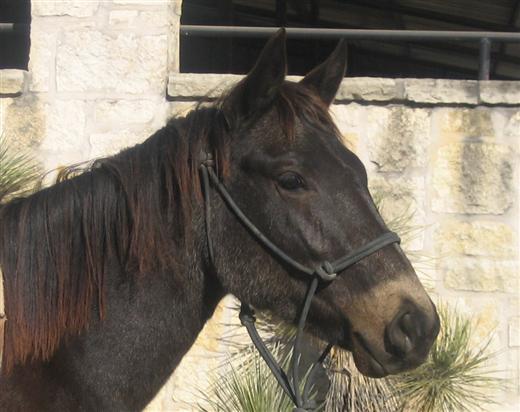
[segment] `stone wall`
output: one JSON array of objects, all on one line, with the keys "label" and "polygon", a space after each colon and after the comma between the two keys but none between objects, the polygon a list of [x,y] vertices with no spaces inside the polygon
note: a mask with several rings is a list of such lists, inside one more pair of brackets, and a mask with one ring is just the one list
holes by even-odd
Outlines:
[{"label": "stone wall", "polygon": [[[499,352],[497,369],[510,380],[498,398],[502,405],[496,411],[514,410],[519,405],[520,385],[519,242],[520,82],[346,78],[342,85],[333,112],[347,143],[357,152],[368,168],[372,189],[384,198],[383,212],[389,219],[414,212],[413,224],[424,229],[405,241],[404,247],[411,251],[426,284],[437,298],[457,305],[459,309],[479,319],[478,336],[482,340],[493,332],[491,347]],[[62,166],[117,152],[122,148],[143,140],[163,124],[170,115],[188,110],[198,99],[214,97],[240,77],[229,75],[198,75],[178,73],[178,27],[182,1],[152,0],[33,0],[30,64],[28,72],[0,70],[0,131],[14,146],[30,150],[40,162],[42,171],[52,171]],[[222,305],[180,367],[148,410],[194,410],[193,395],[210,384],[208,371],[216,367],[225,355],[226,347],[214,338],[224,332],[224,323],[230,322],[231,311]]]}]

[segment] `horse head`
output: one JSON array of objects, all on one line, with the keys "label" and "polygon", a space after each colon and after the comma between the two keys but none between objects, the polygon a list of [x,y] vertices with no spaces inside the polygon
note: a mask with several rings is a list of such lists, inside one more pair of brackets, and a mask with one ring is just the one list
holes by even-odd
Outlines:
[{"label": "horse head", "polygon": [[[229,148],[219,178],[238,208],[246,214],[249,221],[278,248],[305,267],[316,268],[325,261],[333,261],[368,244],[388,231],[367,188],[367,173],[360,159],[342,144],[339,133],[328,111],[344,76],[346,61],[346,49],[342,41],[328,59],[297,83],[286,81],[285,33],[281,30],[266,45],[254,67],[218,104],[226,125]],[[358,369],[367,376],[380,377],[416,367],[424,361],[439,330],[439,321],[435,307],[422,286],[410,262],[396,242],[390,242],[338,272],[334,281],[319,283],[308,314],[307,331],[316,337],[351,351]],[[218,196],[212,192],[212,220],[219,223],[212,228],[215,273],[224,289],[260,310],[265,310],[290,323],[297,323],[309,284],[309,277],[258,241]]]}]

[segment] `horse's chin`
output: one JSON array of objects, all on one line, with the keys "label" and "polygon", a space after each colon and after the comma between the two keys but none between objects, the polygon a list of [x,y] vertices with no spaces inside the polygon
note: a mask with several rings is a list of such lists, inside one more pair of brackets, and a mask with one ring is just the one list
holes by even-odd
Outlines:
[{"label": "horse's chin", "polygon": [[350,335],[336,342],[335,346],[341,349],[352,353],[355,365],[359,372],[368,377],[373,378],[379,378],[387,376],[389,373],[372,354],[365,343],[355,335],[351,336]]},{"label": "horse's chin", "polygon": [[389,373],[384,366],[371,351],[368,346],[364,341],[362,337],[358,335],[354,335],[352,342],[352,351],[354,362],[358,370],[364,375],[371,378],[381,378],[389,375]]}]

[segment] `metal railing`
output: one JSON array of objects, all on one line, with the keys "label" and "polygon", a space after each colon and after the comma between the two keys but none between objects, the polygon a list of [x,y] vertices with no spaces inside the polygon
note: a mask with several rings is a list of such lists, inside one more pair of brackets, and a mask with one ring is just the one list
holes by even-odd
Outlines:
[{"label": "metal railing", "polygon": [[[516,32],[463,31],[401,30],[338,29],[316,28],[286,28],[287,37],[301,39],[338,39],[343,38],[352,40],[429,41],[436,41],[479,42],[479,80],[489,80],[490,75],[491,47],[493,42],[520,42],[520,33]],[[254,38],[268,37],[279,29],[275,27],[216,26],[196,25],[180,25],[180,35],[203,37],[231,37]],[[7,23],[0,23],[0,32],[10,32],[28,29],[29,24]]]},{"label": "metal railing", "polygon": [[29,26],[28,24],[22,23],[0,23],[0,33],[11,32],[25,31]]},{"label": "metal railing", "polygon": [[[383,30],[349,29],[303,28],[286,28],[288,38],[300,39],[338,39],[343,38],[353,40],[430,41],[438,41],[479,42],[479,80],[489,80],[490,74],[491,46],[493,42],[520,42],[520,33],[512,32],[466,31],[441,31],[419,30]],[[268,37],[279,29],[274,27],[213,26],[196,25],[181,25],[180,30],[181,35],[203,37],[228,37],[257,38]]]}]

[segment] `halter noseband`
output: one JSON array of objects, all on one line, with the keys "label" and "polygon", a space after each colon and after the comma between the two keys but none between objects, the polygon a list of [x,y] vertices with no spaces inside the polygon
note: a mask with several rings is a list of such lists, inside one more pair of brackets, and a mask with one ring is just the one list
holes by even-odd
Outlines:
[{"label": "halter noseband", "polygon": [[216,174],[214,160],[210,153],[203,153],[200,168],[203,190],[205,209],[205,227],[210,261],[214,264],[214,251],[211,236],[211,214],[210,191],[211,185],[215,188],[227,206],[252,235],[255,239],[283,261],[298,271],[311,277],[298,323],[291,361],[291,380],[274,358],[259,335],[255,325],[254,311],[249,304],[242,302],[239,317],[242,323],[246,328],[253,343],[277,380],[279,384],[295,405],[294,412],[304,412],[316,407],[309,399],[313,379],[317,370],[332,348],[330,342],[321,355],[311,368],[302,390],[300,386],[300,375],[299,371],[301,355],[301,346],[303,331],[313,296],[315,295],[319,282],[331,282],[336,278],[337,274],[380,249],[388,245],[401,242],[399,236],[393,232],[387,232],[339,259],[331,262],[325,260],[314,269],[298,262],[289,256],[265,236],[249,219],[236,204],[231,196]]}]

